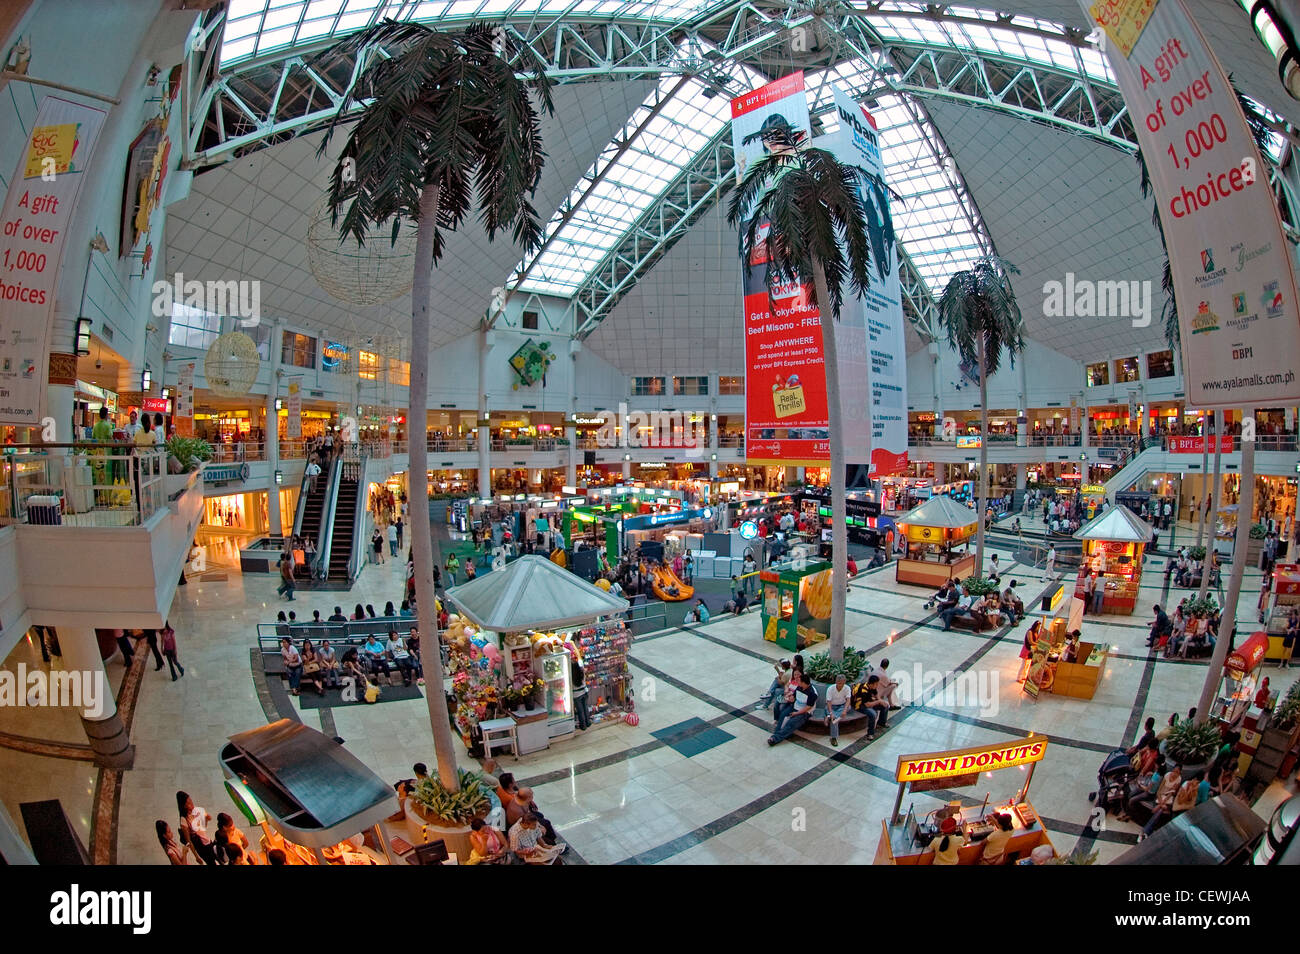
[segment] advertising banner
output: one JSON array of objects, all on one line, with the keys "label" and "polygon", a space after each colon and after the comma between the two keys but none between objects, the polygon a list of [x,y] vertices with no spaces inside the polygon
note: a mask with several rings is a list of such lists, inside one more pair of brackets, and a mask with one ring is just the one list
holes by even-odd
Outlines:
[{"label": "advertising banner", "polygon": [[[868,180],[866,199],[871,258],[870,287],[864,297],[847,302],[844,311],[854,310],[866,332],[865,379],[869,384],[869,431],[870,477],[880,477],[904,473],[907,468],[908,435],[905,330],[899,274],[897,240],[893,225],[876,124],[869,111],[840,88],[833,89],[840,129],[835,151],[839,160],[865,169]],[[857,362],[849,365],[846,356],[859,354],[855,347],[841,343],[839,353],[841,364],[841,388],[845,388],[847,374],[857,373]],[[857,426],[849,401],[858,397],[845,392],[846,434],[850,419]]]},{"label": "advertising banner", "polygon": [[1187,403],[1206,408],[1278,406],[1300,401],[1300,314],[1290,249],[1282,231],[1267,172],[1227,77],[1182,0],[1084,0],[1085,9],[1105,34],[1107,52],[1147,162],[1167,246],[1179,317]]},{"label": "advertising banner", "polygon": [[191,361],[180,365],[175,398],[173,425],[178,436],[187,437],[193,436],[193,425],[194,403],[193,404],[195,363]]},{"label": "advertising banner", "polygon": [[[1216,449],[1214,435],[1201,436],[1168,437],[1168,452],[1173,453],[1192,453],[1199,454],[1208,447],[1208,452],[1213,453]],[[1233,435],[1224,435],[1218,438],[1222,453],[1233,453],[1235,447]]]},{"label": "advertising banner", "polygon": [[[768,292],[766,250],[758,243],[742,266],[744,325],[746,348],[746,457],[752,464],[825,465],[830,459],[827,398],[820,320],[809,289],[795,282]],[[797,72],[731,101],[732,137],[738,172],[742,177],[749,164],[780,145],[781,138],[793,129],[808,134],[810,122],[802,72]],[[742,237],[748,226],[748,213],[741,224]],[[766,233],[766,223],[760,225],[760,237]]]},{"label": "advertising banner", "polygon": [[0,220],[0,423],[32,426],[38,422],[49,360],[49,332],[54,316],[57,279],[72,213],[106,114],[101,110],[48,95],[41,103],[9,186]]},{"label": "advertising banner", "polygon": [[287,415],[286,438],[291,440],[302,439],[302,404],[301,381],[297,379],[289,379],[288,384],[288,396],[286,404]]}]

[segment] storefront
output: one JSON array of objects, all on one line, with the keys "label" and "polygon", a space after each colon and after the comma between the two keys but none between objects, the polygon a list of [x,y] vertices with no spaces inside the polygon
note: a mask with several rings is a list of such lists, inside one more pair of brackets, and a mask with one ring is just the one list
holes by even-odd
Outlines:
[{"label": "storefront", "polygon": [[[1039,816],[1027,797],[1036,764],[1045,757],[1049,737],[1031,733],[1028,737],[979,747],[898,757],[895,773],[898,790],[892,816],[884,821],[875,859],[875,865],[923,865],[935,863],[936,852],[926,849],[946,835],[961,839],[963,846],[957,850],[957,865],[978,865],[984,852],[984,840],[1001,827],[995,816],[1001,816],[1009,825],[1010,837],[1002,848],[1002,864],[1026,863],[1040,846],[1046,846],[1049,859],[1056,854]],[[918,818],[913,802],[904,816],[899,813],[906,793],[946,792],[987,782],[995,771],[1016,768],[1025,774],[1012,773],[1009,777],[1017,784],[1023,776],[1023,782],[1004,802],[1000,799],[989,805],[991,793],[968,804],[958,796]]]},{"label": "storefront", "polygon": [[[242,533],[256,535],[274,532],[269,526],[269,516],[267,512],[267,496],[265,491],[241,492],[205,498],[203,518],[199,530]],[[282,521],[287,525],[291,525],[296,511],[298,487],[282,487],[279,492]]]},{"label": "storefront", "polygon": [[1109,508],[1079,529],[1073,536],[1082,541],[1082,558],[1076,581],[1074,595],[1087,601],[1085,582],[1093,573],[1097,577],[1096,586],[1104,590],[1101,613],[1132,616],[1137,604],[1143,553],[1154,532],[1152,527],[1122,504]]},{"label": "storefront", "polygon": [[1269,639],[1267,633],[1259,631],[1254,633],[1227,656],[1215,700],[1210,709],[1210,716],[1229,727],[1234,726],[1252,704],[1259,689],[1260,671],[1269,649]]},{"label": "storefront", "polygon": [[1267,659],[1278,660],[1284,658],[1283,641],[1288,628],[1288,622],[1291,612],[1300,609],[1300,563],[1277,563],[1274,568],[1269,602],[1262,613],[1262,623],[1269,640]]}]

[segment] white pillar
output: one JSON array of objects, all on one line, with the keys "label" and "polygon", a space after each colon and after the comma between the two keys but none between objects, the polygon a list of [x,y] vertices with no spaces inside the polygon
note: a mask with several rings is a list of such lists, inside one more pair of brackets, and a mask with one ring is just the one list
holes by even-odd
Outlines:
[{"label": "white pillar", "polygon": [[719,449],[719,426],[716,413],[711,413],[709,421],[709,441],[708,445],[709,463],[709,473],[711,478],[716,478],[718,474],[717,454]]},{"label": "white pillar", "polygon": [[932,342],[927,345],[927,354],[931,357],[932,379],[932,397],[934,414],[933,435],[936,439],[942,438],[943,417],[941,394],[940,350],[937,342]]},{"label": "white pillar", "polygon": [[278,430],[278,413],[276,407],[279,390],[281,350],[273,345],[280,338],[280,327],[278,323],[272,328],[272,339],[270,372],[266,398],[265,455],[268,467],[267,497],[268,531],[270,535],[286,537],[292,533],[292,526],[285,532],[280,505],[280,487],[276,484],[275,475],[279,465]]},{"label": "white pillar", "polygon": [[1028,467],[1027,463],[1022,462],[1016,464],[1016,490],[1023,491],[1026,489],[1027,481],[1027,471]]},{"label": "white pillar", "polygon": [[[1028,426],[1029,400],[1027,384],[1027,363],[1022,352],[1019,363],[1019,407],[1016,432],[1017,438],[1017,447],[1028,447]],[[1023,481],[1019,485],[1023,490]]]},{"label": "white pillar", "polygon": [[492,495],[490,471],[490,446],[487,377],[488,356],[495,337],[493,333],[485,330],[479,335],[478,420],[478,472],[479,496],[486,499]]},{"label": "white pillar", "polygon": [[1085,393],[1081,399],[1080,408],[1080,427],[1081,449],[1086,450],[1090,447],[1089,431],[1090,421]]},{"label": "white pillar", "polygon": [[569,350],[570,362],[564,433],[568,443],[566,459],[566,485],[571,487],[576,486],[576,462],[578,451],[576,444],[576,428],[572,422],[576,409],[576,388],[577,358],[581,345],[577,340],[571,340]]},{"label": "white pillar", "polygon": [[90,673],[98,693],[98,711],[92,717],[82,712],[82,722],[91,746],[96,755],[96,763],[104,767],[128,768],[133,764],[134,752],[120,717],[100,652],[94,628],[59,626],[59,640],[65,670],[75,673]]},{"label": "white pillar", "polygon": [[631,476],[631,462],[628,460],[624,460],[622,464],[622,475],[625,480],[629,479]]}]

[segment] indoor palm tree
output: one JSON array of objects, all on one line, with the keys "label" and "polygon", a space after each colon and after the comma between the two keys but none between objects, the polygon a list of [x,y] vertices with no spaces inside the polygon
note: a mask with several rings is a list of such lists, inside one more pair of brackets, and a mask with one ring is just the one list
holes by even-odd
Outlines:
[{"label": "indoor palm tree", "polygon": [[976,558],[977,575],[984,576],[984,516],[988,503],[987,449],[988,439],[987,379],[999,369],[1002,352],[1006,350],[1014,367],[1015,356],[1024,350],[1024,322],[1008,275],[1019,270],[1000,258],[989,257],[977,261],[969,270],[957,273],[948,282],[938,302],[940,326],[946,331],[949,346],[966,362],[973,364],[979,371],[981,423]]},{"label": "indoor palm tree", "polygon": [[489,24],[472,24],[456,34],[417,24],[387,20],[342,41],[333,52],[360,60],[355,82],[342,98],[329,133],[358,105],[363,107],[335,165],[329,192],[332,221],[342,234],[362,244],[372,229],[390,226],[394,243],[404,221],[415,226],[417,237],[412,297],[409,473],[416,476],[410,491],[424,513],[410,525],[420,632],[425,634],[426,693],[440,780],[449,792],[457,789],[456,759],[443,690],[443,672],[438,649],[431,527],[427,510],[427,454],[426,441],[432,269],[443,254],[446,233],[455,230],[475,207],[490,238],[509,228],[516,243],[529,251],[538,245],[543,231],[529,199],[538,184],[544,160],[537,103],[552,112],[548,80],[539,61],[532,63],[532,76],[521,80],[510,60],[533,54],[516,49],[501,31]]},{"label": "indoor palm tree", "polygon": [[[769,297],[776,286],[793,281],[812,286],[820,313],[827,397],[832,505],[832,599],[829,640],[831,660],[843,659],[847,578],[847,547],[846,468],[840,398],[838,351],[834,323],[839,320],[845,284],[858,296],[866,292],[869,282],[870,242],[866,226],[867,214],[862,190],[870,187],[865,169],[840,162],[830,151],[808,146],[804,132],[789,129],[787,141],[750,165],[728,208],[728,223],[741,228],[742,259],[748,264],[752,249],[764,247],[768,263],[767,282]],[[770,225],[765,235],[760,226]],[[860,346],[866,349],[865,333]]]}]

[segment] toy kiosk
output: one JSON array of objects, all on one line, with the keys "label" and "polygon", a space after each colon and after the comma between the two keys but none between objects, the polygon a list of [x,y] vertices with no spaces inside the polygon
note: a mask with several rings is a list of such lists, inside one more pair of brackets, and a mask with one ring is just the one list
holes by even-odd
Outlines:
[{"label": "toy kiosk", "polygon": [[828,638],[831,609],[831,565],[829,561],[799,559],[772,564],[760,572],[761,590],[761,613],[764,638],[790,651],[799,651],[808,645]]},{"label": "toy kiosk", "polygon": [[1099,584],[1105,588],[1102,613],[1132,616],[1137,604],[1144,548],[1150,543],[1154,529],[1125,506],[1117,505],[1108,508],[1077,531],[1073,536],[1082,541],[1082,556],[1073,595],[1081,599],[1085,597],[1084,579],[1095,570],[1099,573]]},{"label": "toy kiosk", "polygon": [[1283,640],[1287,631],[1288,618],[1292,610],[1300,606],[1300,564],[1290,563],[1278,563],[1274,568],[1270,599],[1262,622],[1269,641],[1266,659],[1279,660],[1283,657]]},{"label": "toy kiosk", "polygon": [[[1043,844],[1054,849],[1033,806],[1026,799],[1035,766],[1045,755],[1049,737],[1031,733],[1027,738],[961,750],[900,756],[896,766],[897,795],[892,816],[883,822],[874,865],[933,865],[935,854],[926,848],[939,836],[945,821],[951,817],[967,844],[958,851],[958,865],[977,865],[983,852],[983,840],[995,830],[988,816],[994,813],[1010,815],[1015,832],[1004,850],[1009,863],[1024,863],[1033,850]],[[968,803],[956,797],[918,815],[915,805],[910,805],[905,815],[900,814],[905,793],[946,791],[978,784],[983,776],[996,770],[1028,766],[1023,785],[1005,803],[990,805],[991,792]]]},{"label": "toy kiosk", "polygon": [[952,548],[959,543],[966,543],[976,531],[978,520],[976,512],[949,496],[936,496],[895,520],[907,543],[907,553],[896,561],[896,581],[937,589],[949,580],[966,578],[975,574],[975,554],[966,549],[956,554]]}]

